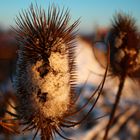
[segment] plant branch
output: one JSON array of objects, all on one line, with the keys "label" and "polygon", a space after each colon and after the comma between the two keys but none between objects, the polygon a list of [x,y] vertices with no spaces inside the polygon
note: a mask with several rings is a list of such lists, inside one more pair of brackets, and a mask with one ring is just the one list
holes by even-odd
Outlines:
[{"label": "plant branch", "polygon": [[114,116],[118,105],[121,97],[122,91],[125,81],[126,75],[125,74],[120,77],[120,82],[118,90],[116,97],[115,102],[113,106],[112,111],[110,116],[109,121],[105,130],[105,132],[103,140],[107,140],[109,131],[111,126],[114,119]]}]

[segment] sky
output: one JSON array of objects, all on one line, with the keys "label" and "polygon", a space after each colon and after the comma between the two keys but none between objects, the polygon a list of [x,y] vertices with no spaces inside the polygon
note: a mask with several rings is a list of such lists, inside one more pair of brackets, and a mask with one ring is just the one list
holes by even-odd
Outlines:
[{"label": "sky", "polygon": [[54,3],[60,6],[60,7],[64,7],[63,6],[70,9],[70,12],[72,20],[73,21],[79,18],[80,18],[80,25],[79,27],[84,30],[91,30],[96,26],[98,25],[103,27],[107,27],[111,22],[112,17],[115,13],[120,11],[125,12],[133,16],[134,16],[137,21],[137,23],[140,27],[140,0],[0,0],[0,25],[3,26],[9,27],[10,25],[14,26],[15,25],[15,21],[14,20],[20,11],[29,7],[31,3],[37,3],[37,4],[42,6],[47,12],[47,8],[49,5],[50,4]]}]

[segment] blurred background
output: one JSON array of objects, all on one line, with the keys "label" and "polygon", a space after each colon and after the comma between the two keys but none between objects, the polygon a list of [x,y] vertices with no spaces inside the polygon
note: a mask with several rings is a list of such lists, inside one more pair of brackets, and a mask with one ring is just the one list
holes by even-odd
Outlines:
[{"label": "blurred background", "polygon": [[[103,78],[104,73],[107,62],[107,50],[106,46],[103,42],[106,38],[110,29],[111,20],[113,16],[116,12],[123,12],[127,13],[131,15],[136,19],[136,23],[140,30],[140,15],[139,17],[140,10],[139,6],[140,2],[139,0],[123,0],[125,1],[117,0],[118,1],[108,0],[104,1],[98,0],[75,0],[77,1],[71,0],[42,0],[38,1],[30,0],[21,0],[23,1],[16,0],[12,1],[10,0],[0,1],[0,119],[6,119],[11,120],[13,117],[5,111],[5,108],[11,112],[16,113],[12,106],[16,106],[16,100],[14,90],[12,83],[16,69],[17,51],[18,47],[14,39],[15,35],[11,30],[11,26],[16,27],[14,20],[21,10],[26,9],[30,6],[31,3],[40,5],[47,10],[48,5],[53,3],[61,7],[65,7],[70,9],[71,19],[72,22],[80,17],[80,21],[79,30],[77,38],[77,58],[78,71],[77,92],[83,94],[77,102],[77,108],[79,108],[88,100],[90,96],[95,90],[98,86]],[[110,130],[109,139],[112,140],[140,140],[140,80],[138,76],[135,80],[127,78],[124,86],[121,100],[118,108],[116,113],[115,124]],[[119,83],[118,78],[111,76],[109,71],[104,88],[98,102],[92,112],[88,118],[83,124],[78,126],[71,129],[66,130],[66,136],[75,140],[101,140],[103,136],[105,127],[108,121],[108,117],[111,110],[112,105],[114,102]],[[0,127],[0,140],[30,140],[32,137],[32,132],[29,132],[19,135],[9,133],[7,129],[3,127]],[[81,111],[81,118],[89,110],[94,101],[94,98],[86,108]],[[16,120],[14,127],[18,129],[19,127]],[[56,137],[57,140],[62,138]]]}]

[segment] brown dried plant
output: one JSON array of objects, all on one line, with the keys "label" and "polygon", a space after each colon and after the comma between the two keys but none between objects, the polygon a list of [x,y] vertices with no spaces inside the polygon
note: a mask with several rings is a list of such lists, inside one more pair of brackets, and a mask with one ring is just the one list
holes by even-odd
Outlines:
[{"label": "brown dried plant", "polygon": [[[44,9],[31,5],[30,9],[22,12],[16,20],[17,28],[14,28],[17,37],[17,41],[19,46],[16,78],[14,83],[16,90],[16,95],[19,102],[17,107],[18,117],[22,122],[23,125],[27,125],[26,126],[23,131],[36,129],[36,132],[33,138],[33,140],[40,131],[41,140],[46,140],[53,139],[55,134],[56,133],[64,139],[69,139],[62,135],[61,130],[63,133],[63,128],[68,127],[66,128],[73,127],[83,122],[88,116],[93,109],[101,93],[104,84],[107,71],[106,69],[105,75],[102,81],[94,93],[91,94],[91,96],[85,104],[78,110],[76,110],[76,102],[80,95],[76,96],[75,91],[76,86],[77,82],[77,70],[75,58],[77,57],[75,52],[76,48],[75,40],[77,30],[75,30],[79,22],[79,20],[70,25],[70,18],[69,11],[63,9],[62,11],[57,7],[53,5],[48,8],[47,15]],[[84,117],[81,120],[75,121],[75,116],[79,114],[82,109],[86,108],[90,100],[94,98],[94,95],[97,95],[90,109]]]},{"label": "brown dried plant", "polygon": [[123,13],[119,13],[115,15],[113,20],[111,29],[107,41],[109,42],[110,46],[110,71],[111,71],[113,76],[117,76],[119,79],[119,85],[115,101],[111,112],[109,121],[105,131],[104,140],[107,140],[109,131],[113,123],[115,113],[121,97],[122,91],[126,78],[127,77],[134,78],[132,79],[139,77],[140,67],[140,37],[135,23],[135,19],[133,18],[129,15]]}]

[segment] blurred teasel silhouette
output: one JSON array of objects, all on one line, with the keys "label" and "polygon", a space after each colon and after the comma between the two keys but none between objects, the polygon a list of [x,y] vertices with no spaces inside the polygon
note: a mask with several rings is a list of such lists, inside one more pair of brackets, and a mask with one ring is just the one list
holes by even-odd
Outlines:
[{"label": "blurred teasel silhouette", "polygon": [[114,75],[121,76],[124,74],[122,73],[126,73],[126,75],[133,78],[139,74],[140,66],[140,60],[139,62],[140,56],[140,49],[139,51],[140,45],[140,37],[138,31],[138,29],[135,24],[135,19],[133,18],[129,15],[127,15],[119,13],[118,15],[114,17],[114,19],[111,31],[110,32],[110,36],[109,34],[108,40],[110,44],[111,48],[110,48],[111,53],[110,58],[111,68]]},{"label": "blurred teasel silhouette", "polygon": [[[95,92],[91,96],[86,104],[77,111],[75,105],[80,95],[76,95],[75,92],[77,75],[76,74],[77,69],[75,60],[76,54],[76,38],[77,32],[76,28],[79,23],[79,19],[72,24],[69,23],[70,19],[69,11],[63,9],[61,12],[60,9],[54,5],[49,7],[47,15],[45,14],[45,10],[40,7],[31,5],[29,10],[24,11],[17,18],[16,22],[17,26],[14,30],[16,35],[17,42],[19,46],[17,68],[16,77],[14,81],[14,86],[16,90],[16,95],[19,102],[17,106],[18,117],[22,122],[20,123],[26,125],[23,131],[35,129],[36,131],[33,140],[40,131],[41,140],[47,140],[52,139],[56,132],[60,137],[65,139],[69,139],[62,135],[60,131],[64,131],[62,127],[73,127],[79,124],[84,121],[92,110],[96,103],[98,99],[102,89],[105,81],[105,77]],[[74,116],[78,114],[82,109],[86,107],[88,103],[93,97],[96,92],[98,92],[96,99],[91,108],[87,113],[81,120],[75,121]]]},{"label": "blurred teasel silhouette", "polygon": [[119,85],[115,101],[111,112],[109,121],[105,131],[104,140],[107,140],[108,136],[109,130],[113,122],[115,113],[120,99],[121,97],[122,90],[125,82],[126,77],[135,78],[139,77],[140,65],[140,37],[138,31],[138,29],[135,23],[135,19],[129,15],[123,13],[119,13],[115,15],[113,20],[112,22],[112,26],[109,34],[107,38],[107,42],[109,42],[110,48],[110,72],[111,72],[113,76],[117,76],[119,79]]}]

